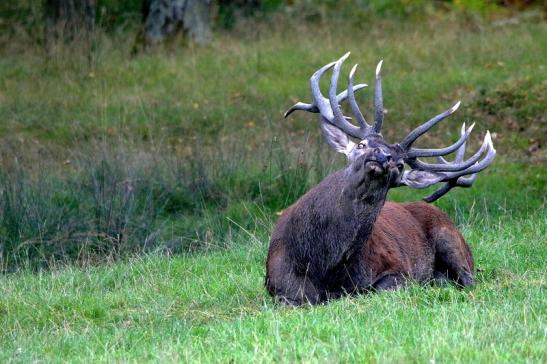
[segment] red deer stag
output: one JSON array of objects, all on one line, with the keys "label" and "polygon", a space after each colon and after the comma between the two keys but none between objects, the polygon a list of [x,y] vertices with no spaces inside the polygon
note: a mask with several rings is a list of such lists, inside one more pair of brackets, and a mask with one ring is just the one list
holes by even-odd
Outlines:
[{"label": "red deer stag", "polygon": [[[321,129],[329,145],[337,151],[346,155],[348,162],[346,167],[330,175],[283,212],[273,230],[267,260],[266,288],[277,301],[290,305],[315,304],[347,294],[403,287],[409,278],[418,282],[451,281],[462,287],[473,285],[473,258],[469,247],[455,225],[446,214],[426,202],[434,201],[456,186],[470,187],[478,173],[490,165],[495,156],[495,151],[488,131],[480,149],[468,159],[464,159],[466,141],[473,126],[466,129],[464,124],[459,140],[451,146],[440,149],[422,149],[412,147],[413,143],[436,124],[457,110],[459,103],[416,128],[397,144],[387,144],[380,133],[384,117],[380,70],[382,62],[377,65],[374,100],[375,120],[372,126],[367,123],[355,100],[354,92],[367,85],[352,85],[357,64],[350,72],[347,90],[337,95],[337,84],[342,64],[350,54],[322,67],[311,78],[312,104],[298,103],[288,110],[285,117],[297,109],[319,113]],[[425,188],[443,181],[443,186],[422,202],[398,204],[385,201],[389,188],[404,186],[415,188]],[[321,76],[332,67],[332,76],[327,99],[322,95],[319,85]],[[347,99],[359,126],[353,125],[343,113],[339,104]],[[420,157],[437,157],[439,164],[420,161]],[[455,159],[450,162],[441,157],[455,152]],[[358,143],[351,142],[350,137],[356,138]],[[404,165],[410,166],[410,170],[405,170]]]}]

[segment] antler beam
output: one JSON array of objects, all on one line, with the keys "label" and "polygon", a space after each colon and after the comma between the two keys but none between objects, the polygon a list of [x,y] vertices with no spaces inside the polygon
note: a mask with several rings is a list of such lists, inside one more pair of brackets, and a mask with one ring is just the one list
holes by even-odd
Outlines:
[{"label": "antler beam", "polygon": [[416,128],[403,139],[399,144],[405,150],[411,147],[412,143],[419,137],[424,134],[428,131],[434,126],[441,121],[455,112],[459,107],[461,103],[459,100],[454,106],[442,113],[434,117],[425,123]]}]

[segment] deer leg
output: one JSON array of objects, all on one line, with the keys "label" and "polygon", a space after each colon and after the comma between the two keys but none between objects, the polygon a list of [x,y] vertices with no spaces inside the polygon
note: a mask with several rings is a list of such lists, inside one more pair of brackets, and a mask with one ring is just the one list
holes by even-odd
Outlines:
[{"label": "deer leg", "polygon": [[350,294],[360,294],[370,291],[370,283],[371,281],[370,276],[366,271],[362,264],[360,255],[356,255],[353,258],[345,262],[338,267],[337,271],[333,276],[343,277],[341,282],[336,282],[328,287],[330,293],[337,292],[339,296]]},{"label": "deer leg", "polygon": [[271,295],[273,296],[276,302],[287,305],[293,306],[297,306],[308,303],[311,304],[317,304],[327,300],[327,296],[325,290],[321,290],[316,287],[305,272],[302,275],[295,271],[295,268],[292,262],[285,252],[284,245],[278,242],[272,244],[269,254],[267,265],[266,286]]},{"label": "deer leg", "polygon": [[407,282],[406,277],[400,273],[393,272],[389,272],[380,276],[372,285],[373,289],[378,291],[383,290],[394,290],[404,288]]},{"label": "deer leg", "polygon": [[446,272],[442,272],[436,269],[433,273],[433,277],[432,282],[431,280],[432,285],[442,286],[450,283],[450,280]]},{"label": "deer leg", "polygon": [[461,236],[456,230],[444,231],[441,230],[436,234],[434,242],[436,252],[435,255],[434,278],[441,277],[445,277],[454,282],[459,286],[464,287],[470,286],[474,284],[474,278],[472,273],[473,269],[473,264],[469,248]]},{"label": "deer leg", "polygon": [[321,303],[327,300],[326,292],[317,289],[309,279],[304,276],[299,276],[291,273],[287,275],[280,281],[276,280],[276,286],[273,288],[271,280],[267,284],[270,291],[274,297],[275,301],[281,304],[292,306],[299,306],[305,304],[311,304],[313,305]]}]

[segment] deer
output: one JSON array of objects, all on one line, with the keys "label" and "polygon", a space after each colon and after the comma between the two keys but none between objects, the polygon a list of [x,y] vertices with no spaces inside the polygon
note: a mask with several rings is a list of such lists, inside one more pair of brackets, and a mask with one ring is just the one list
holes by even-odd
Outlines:
[{"label": "deer", "polygon": [[[349,52],[339,59],[322,67],[313,74],[310,80],[312,104],[298,102],[285,113],[285,118],[297,110],[319,113],[320,125],[324,137],[331,148],[347,157],[347,165],[328,176],[282,212],[273,229],[267,256],[265,286],[270,295],[279,303],[292,306],[320,304],[342,296],[403,288],[411,282],[439,284],[451,283],[461,288],[472,286],[474,282],[474,263],[471,249],[450,217],[431,203],[455,187],[471,187],[478,174],[492,163],[496,154],[489,131],[485,135],[481,146],[473,155],[465,159],[466,144],[474,124],[467,128],[463,123],[458,141],[448,147],[437,149],[425,149],[413,147],[415,141],[458,109],[460,102],[414,129],[400,143],[390,144],[385,141],[381,133],[384,116],[381,76],[382,60],[376,66],[374,98],[374,125],[368,123],[356,102],[355,91],[365,88],[366,84],[353,85],[357,64],[350,71],[346,90],[337,95],[337,86],[342,64],[349,57]],[[407,186],[418,190],[438,184],[444,184],[423,201],[404,203],[386,202],[387,193],[392,188]],[[327,97],[323,96],[319,83],[322,76],[332,68],[332,73]],[[344,115],[340,103],[347,101],[357,124],[349,117]],[[437,157],[437,164],[423,158]],[[444,157],[455,153],[454,159],[450,161]]]}]

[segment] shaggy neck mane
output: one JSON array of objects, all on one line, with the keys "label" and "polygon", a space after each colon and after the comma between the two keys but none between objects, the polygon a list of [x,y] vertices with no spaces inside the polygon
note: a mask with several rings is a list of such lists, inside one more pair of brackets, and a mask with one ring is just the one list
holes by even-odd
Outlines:
[{"label": "shaggy neck mane", "polygon": [[349,254],[356,252],[365,245],[369,238],[376,220],[386,200],[388,189],[387,183],[380,181],[367,181],[357,188],[350,186],[343,191],[352,191],[352,193],[343,193],[351,199],[351,204],[353,208],[353,215],[351,219],[356,224],[353,228],[354,232],[351,243]]}]

